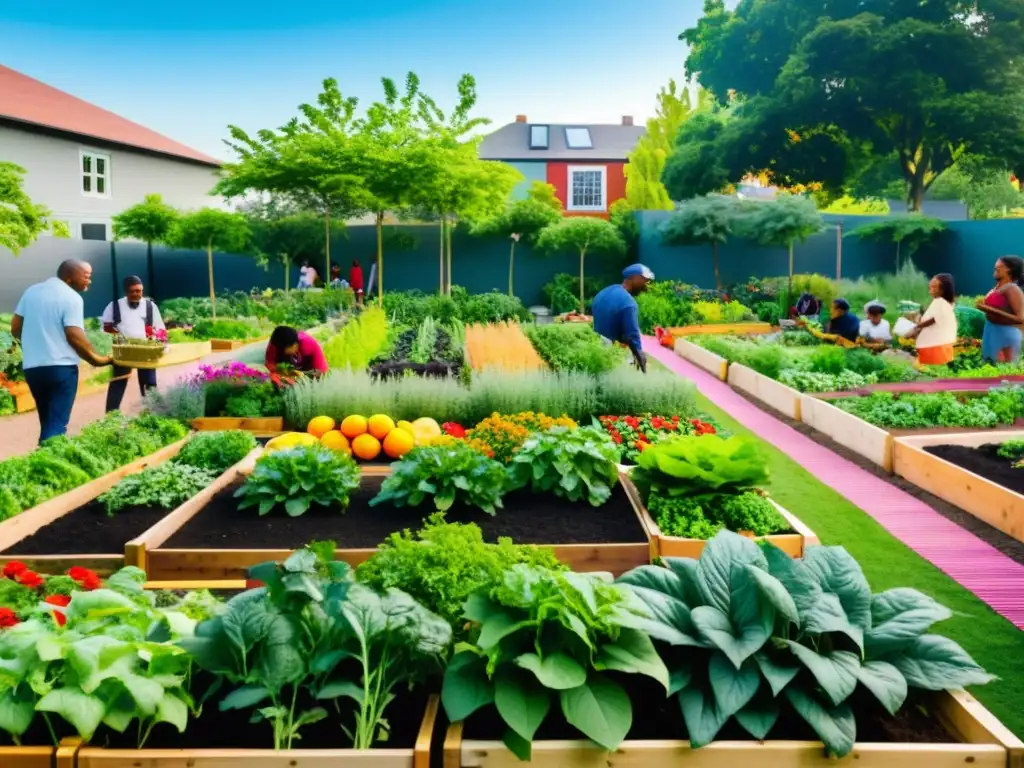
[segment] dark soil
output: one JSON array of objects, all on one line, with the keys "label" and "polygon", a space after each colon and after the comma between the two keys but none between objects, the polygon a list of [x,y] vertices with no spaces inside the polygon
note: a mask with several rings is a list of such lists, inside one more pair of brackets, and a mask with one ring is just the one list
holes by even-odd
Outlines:
[{"label": "dark soil", "polygon": [[19,555],[45,555],[122,554],[126,543],[143,533],[173,510],[150,507],[132,507],[121,510],[112,517],[108,516],[105,505],[94,500],[42,528],[34,534],[11,546],[8,550]]},{"label": "dark soil", "polygon": [[1024,469],[1014,469],[1010,461],[998,456],[999,444],[989,444],[975,448],[953,445],[925,446],[925,451],[1018,493],[1024,493]]},{"label": "dark soil", "polygon": [[883,468],[854,452],[804,423],[792,420],[759,400],[737,389],[732,389],[735,393],[788,426],[851,463],[920,500],[944,517],[970,532],[1016,562],[1024,565],[1024,544],[1010,537],[970,514],[927,492],[899,476],[887,473]]},{"label": "dark soil", "polygon": [[[957,739],[946,732],[936,720],[928,716],[926,709],[913,702],[913,694],[897,716],[890,716],[872,699],[857,692],[850,702],[856,717],[858,743],[956,743]],[[629,691],[633,709],[632,726],[627,736],[629,740],[684,740],[689,737],[676,696],[666,700],[665,691],[652,681],[634,676],[617,675],[615,679]],[[478,740],[501,740],[507,728],[493,706],[489,706],[467,719],[464,738]],[[782,714],[769,735],[769,741],[783,740],[820,741],[814,731],[789,706],[784,706]],[[547,717],[535,736],[535,740],[576,740],[587,738],[565,721],[556,700]],[[752,737],[736,723],[735,719],[731,719],[717,736],[716,741],[755,741]]]},{"label": "dark soil", "polygon": [[[166,548],[199,548],[291,549],[303,546],[314,540],[334,540],[343,548],[375,548],[393,532],[422,527],[422,521],[435,512],[432,505],[398,508],[386,505],[371,508],[368,503],[378,494],[383,478],[363,477],[361,489],[353,495],[347,511],[316,506],[300,517],[292,518],[280,511],[260,518],[254,509],[239,512],[233,495],[237,484],[217,495],[206,508],[168,540]],[[453,507],[445,517],[450,522],[471,522],[479,525],[486,540],[493,542],[506,535],[517,543],[549,545],[583,543],[646,543],[646,537],[623,489],[618,485],[609,502],[597,509],[585,503],[571,503],[553,496],[517,492],[505,496],[504,507],[493,517],[475,508]]]},{"label": "dark soil", "polygon": [[[273,749],[273,728],[266,720],[250,725],[251,709],[219,712],[218,701],[233,688],[227,686],[204,706],[203,715],[197,720],[190,719],[185,732],[181,735],[171,725],[161,724],[155,727],[144,748],[151,749]],[[331,702],[315,702],[300,695],[296,712],[323,705],[329,712],[328,718],[299,730],[301,738],[292,743],[293,749],[338,749],[351,747],[351,742],[342,728],[342,724],[351,729],[354,722],[354,712],[343,704],[341,716],[336,713]],[[376,744],[382,748],[413,748],[422,723],[427,697],[425,693],[400,694],[385,710],[385,718],[392,728],[388,741]],[[91,742],[92,746],[126,749],[136,749],[136,730],[133,725],[122,735],[102,727]],[[204,679],[195,690],[202,692],[209,681]]]}]

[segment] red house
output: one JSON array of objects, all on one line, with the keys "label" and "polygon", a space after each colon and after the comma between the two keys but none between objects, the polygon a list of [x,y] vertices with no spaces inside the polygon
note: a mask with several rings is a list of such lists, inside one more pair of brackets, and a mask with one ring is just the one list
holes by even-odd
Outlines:
[{"label": "red house", "polygon": [[587,215],[607,218],[611,204],[625,197],[625,178],[624,169],[628,156],[645,132],[645,127],[633,125],[633,117],[625,116],[618,125],[559,125],[543,123],[531,123],[521,114],[516,120],[485,137],[480,146],[481,159],[506,162],[521,172],[526,179],[513,191],[513,198],[522,198],[534,180],[552,184],[568,215]]}]

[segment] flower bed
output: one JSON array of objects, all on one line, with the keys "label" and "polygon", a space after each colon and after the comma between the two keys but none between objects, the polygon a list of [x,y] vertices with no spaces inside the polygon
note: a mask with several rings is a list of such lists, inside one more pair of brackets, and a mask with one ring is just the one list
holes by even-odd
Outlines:
[{"label": "flower bed", "polygon": [[0,558],[27,561],[35,567],[54,568],[54,564],[72,559],[106,573],[122,566],[126,556],[126,543],[148,529],[176,508],[209,487],[217,485],[222,474],[257,447],[254,439],[248,432],[198,434],[187,441],[182,441],[125,468],[114,477],[102,478],[105,483],[91,483],[0,525],[0,541],[4,553]]},{"label": "flower bed", "polygon": [[676,435],[695,435],[716,434],[717,428],[711,423],[697,418],[685,419],[678,415],[668,416],[600,416],[599,422],[609,434],[620,450],[620,465],[635,465],[640,453],[650,445]]},{"label": "flower bed", "polygon": [[1015,539],[1024,542],[1024,468],[1019,468],[1024,431],[1008,431],[995,434],[988,432],[972,432],[950,435],[934,435],[896,438],[894,442],[894,472],[928,492],[956,506]]},{"label": "flower bed", "polygon": [[[490,542],[506,535],[521,543],[553,546],[556,557],[577,568],[620,572],[648,560],[649,536],[617,469],[618,449],[600,429],[556,426],[539,433],[498,430],[494,424],[469,431],[466,441],[451,437],[436,445],[420,445],[393,466],[389,477],[367,475],[344,453],[324,454],[322,447],[308,446],[282,450],[259,458],[252,473],[208,499],[208,503],[177,511],[160,529],[159,541],[144,541],[149,572],[157,580],[239,578],[249,566],[272,553],[278,559],[308,540],[327,538],[345,543],[337,556],[353,564],[364,561],[393,531],[418,527],[424,516],[442,510],[451,521],[476,523]],[[239,500],[254,518],[249,525],[239,527]]]}]

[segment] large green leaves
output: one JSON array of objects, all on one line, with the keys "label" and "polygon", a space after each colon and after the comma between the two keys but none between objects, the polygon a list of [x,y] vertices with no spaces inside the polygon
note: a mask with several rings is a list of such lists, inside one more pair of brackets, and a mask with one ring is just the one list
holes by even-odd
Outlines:
[{"label": "large green leaves", "polygon": [[508,468],[512,488],[530,487],[536,492],[553,494],[575,502],[584,500],[596,507],[608,501],[618,481],[619,450],[604,429],[587,427],[576,429],[553,427],[544,433],[531,435],[518,450]]},{"label": "large green leaves", "polygon": [[732,573],[746,565],[750,565],[767,570],[768,562],[758,546],[752,540],[728,531],[722,531],[707,543],[696,567],[698,584],[704,603],[714,607],[723,612],[728,613],[733,585]]},{"label": "large green leaves", "polygon": [[[536,653],[529,653],[523,654],[514,660],[517,665],[532,672],[543,686],[552,690],[564,690],[578,687],[586,681],[587,673],[584,667],[566,653],[558,652],[546,655],[542,660]],[[655,658],[660,662],[649,639],[645,637]]]},{"label": "large green leaves", "polygon": [[905,588],[895,588],[874,596],[871,603],[872,626],[865,636],[865,649],[869,656],[877,656],[901,649],[911,644],[934,624],[950,618],[951,612],[931,598],[913,589]]},{"label": "large green leaves", "polygon": [[690,686],[679,693],[678,698],[691,746],[697,748],[704,746],[711,742],[729,719],[729,715],[720,709],[712,692],[697,686]]},{"label": "large green leaves", "polygon": [[719,652],[712,655],[708,670],[708,676],[718,710],[727,717],[735,714],[747,705],[757,692],[760,684],[760,675],[753,661],[749,660],[738,669],[734,667],[730,660]]},{"label": "large green leaves", "polygon": [[640,454],[634,476],[641,488],[659,487],[659,491],[671,496],[688,496],[711,492],[735,493],[758,486],[767,480],[767,466],[756,441],[740,437],[722,438],[715,435],[705,435],[709,440],[693,436],[679,436],[654,444]]},{"label": "large green leaves", "polygon": [[532,675],[511,665],[503,665],[495,674],[494,704],[505,723],[523,739],[530,742],[552,706],[549,691]]},{"label": "large green leaves", "polygon": [[74,727],[79,735],[86,740],[91,739],[102,720],[107,709],[106,703],[97,696],[87,694],[76,688],[61,688],[46,694],[35,704],[38,711],[57,714]]},{"label": "large green leaves", "polygon": [[964,649],[950,639],[936,635],[926,635],[919,638],[899,653],[886,659],[901,672],[910,686],[927,690],[960,690],[967,686],[984,684],[996,679],[977,664]]},{"label": "large green leaves", "polygon": [[786,689],[786,697],[797,712],[814,730],[825,745],[828,751],[839,758],[852,752],[856,737],[856,723],[851,709],[845,704],[830,708],[823,705],[810,694],[798,688],[790,687]]},{"label": "large green leaves", "polygon": [[596,743],[608,750],[615,750],[625,738],[632,724],[632,709],[628,695],[618,684],[598,674],[592,673],[582,686],[560,692],[561,709],[567,721]]},{"label": "large green leaves", "polygon": [[867,661],[857,671],[857,678],[878,700],[890,714],[896,714],[906,699],[908,691],[908,684],[906,679],[900,671],[893,665],[882,661]]},{"label": "large green leaves", "polygon": [[312,505],[335,506],[343,510],[348,506],[350,494],[360,485],[360,470],[352,458],[319,445],[287,449],[265,454],[257,461],[253,471],[234,495],[242,499],[239,505],[240,510],[256,507],[260,516],[265,515],[276,509],[283,509],[290,516],[295,517],[306,513]]},{"label": "large green leaves", "polygon": [[871,608],[872,598],[869,586],[858,563],[841,547],[808,547],[803,561],[811,571],[815,573],[822,587],[837,596],[849,621],[854,625],[865,631],[869,629],[872,621]]},{"label": "large green leaves", "polygon": [[845,701],[855,690],[858,678],[857,673],[861,663],[856,655],[847,651],[834,651],[822,654],[793,641],[786,642],[798,661],[809,670],[826,695],[836,706]]}]

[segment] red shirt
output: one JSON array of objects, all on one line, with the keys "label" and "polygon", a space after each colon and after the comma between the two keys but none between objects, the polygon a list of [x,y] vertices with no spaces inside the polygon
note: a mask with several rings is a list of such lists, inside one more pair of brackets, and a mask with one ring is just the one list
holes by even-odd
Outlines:
[{"label": "red shirt", "polygon": [[350,286],[353,291],[359,291],[364,289],[364,280],[362,266],[353,266],[350,271],[349,282]]},{"label": "red shirt", "polygon": [[298,354],[290,359],[279,361],[277,348],[272,345],[268,344],[265,356],[265,366],[273,371],[278,362],[282,362],[294,365],[297,370],[304,371],[319,371],[324,373],[328,372],[328,364],[319,343],[311,336],[303,332],[298,332]]}]

